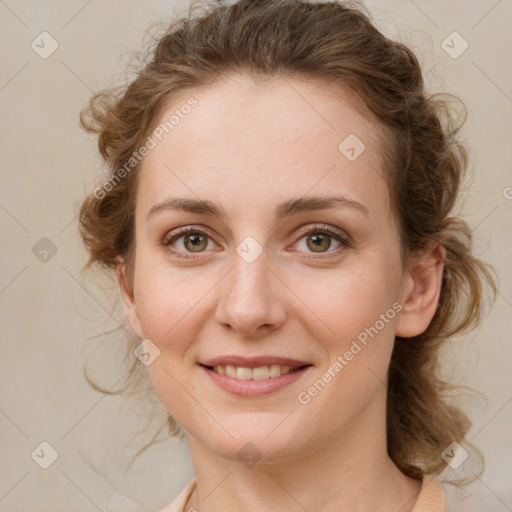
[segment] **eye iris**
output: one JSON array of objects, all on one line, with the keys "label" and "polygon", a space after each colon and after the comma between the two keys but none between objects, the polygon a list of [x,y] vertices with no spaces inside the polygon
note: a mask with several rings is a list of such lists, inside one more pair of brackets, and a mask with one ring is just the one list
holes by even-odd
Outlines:
[{"label": "eye iris", "polygon": [[[312,251],[317,252],[322,252],[330,248],[331,242],[330,237],[326,235],[322,234],[315,234],[308,237],[308,246]],[[314,245],[310,245],[310,241],[312,244]]]},{"label": "eye iris", "polygon": [[[324,252],[330,248],[331,244],[331,239],[330,235],[318,233],[307,236],[307,246],[314,252]],[[207,243],[207,237],[206,237],[199,233],[194,233],[190,234],[184,235],[184,245],[189,252],[200,252],[206,249]]]},{"label": "eye iris", "polygon": [[205,249],[207,244],[207,238],[197,233],[195,234],[189,234],[185,235],[184,240],[184,244],[187,249],[192,252],[199,252]]}]

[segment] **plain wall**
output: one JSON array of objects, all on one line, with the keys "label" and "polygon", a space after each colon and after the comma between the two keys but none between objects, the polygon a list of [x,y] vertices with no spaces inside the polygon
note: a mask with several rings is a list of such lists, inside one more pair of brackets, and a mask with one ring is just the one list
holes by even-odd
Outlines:
[{"label": "plain wall", "polygon": [[[1,164],[0,187],[1,264],[0,277],[1,357],[0,396],[0,511],[155,511],[170,501],[194,475],[186,444],[170,441],[150,450],[125,478],[118,469],[124,467],[123,453],[134,454],[138,442],[126,435],[141,423],[128,404],[93,391],[83,377],[82,368],[96,341],[87,339],[124,321],[121,309],[112,308],[108,293],[117,293],[112,281],[95,274],[95,280],[79,273],[88,258],[77,232],[78,202],[97,182],[102,170],[94,138],[85,134],[78,125],[78,114],[92,92],[111,84],[112,78],[123,72],[132,51],[140,48],[143,35],[151,23],[170,18],[185,2],[154,0],[143,2],[114,0],[66,1],[7,0],[0,2],[0,39],[3,45],[0,72],[0,160]],[[414,47],[422,62],[429,87],[453,92],[467,104],[468,119],[464,134],[470,153],[474,182],[463,195],[465,215],[474,232],[477,254],[495,266],[501,285],[495,306],[479,328],[447,352],[447,373],[480,391],[488,399],[470,403],[474,424],[469,435],[486,456],[486,471],[473,487],[489,495],[489,510],[512,511],[511,470],[512,381],[511,377],[512,285],[511,275],[512,175],[512,76],[510,64],[512,1],[423,0],[366,1],[379,27]],[[470,46],[459,58],[451,58],[441,47],[442,41],[456,30]],[[45,60],[30,45],[45,30],[58,42],[58,49]],[[104,378],[113,385],[118,379],[115,356],[107,358],[97,351],[98,365],[105,364]],[[59,454],[49,469],[42,469],[30,455],[34,452],[50,457],[52,452],[40,442],[48,442]],[[87,460],[89,456],[103,475],[93,470]],[[128,441],[131,451],[122,447]]]}]

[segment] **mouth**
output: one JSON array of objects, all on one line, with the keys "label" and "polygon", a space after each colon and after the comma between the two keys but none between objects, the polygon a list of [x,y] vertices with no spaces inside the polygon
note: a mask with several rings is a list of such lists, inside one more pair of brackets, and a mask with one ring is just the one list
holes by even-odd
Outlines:
[{"label": "mouth", "polygon": [[250,368],[252,367],[247,367],[231,365],[221,365],[211,366],[201,365],[219,375],[225,375],[230,378],[238,380],[261,380],[274,379],[297,371],[310,365],[295,366],[274,364],[272,365],[266,365]]},{"label": "mouth", "polygon": [[283,365],[279,364],[261,365],[251,367],[247,366],[237,366],[229,364],[225,365],[218,364],[212,365],[199,364],[211,381],[224,391],[232,395],[237,395],[243,397],[252,397],[266,395],[274,393],[287,387],[299,379],[313,367],[313,364],[291,365]]}]

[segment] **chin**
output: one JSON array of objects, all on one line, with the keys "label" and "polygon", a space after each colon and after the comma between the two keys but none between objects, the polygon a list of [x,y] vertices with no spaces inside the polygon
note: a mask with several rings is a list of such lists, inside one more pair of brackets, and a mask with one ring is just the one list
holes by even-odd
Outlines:
[{"label": "chin", "polygon": [[198,436],[201,443],[206,445],[215,453],[227,459],[240,462],[250,468],[255,464],[274,464],[292,461],[305,454],[312,443],[305,438],[304,428],[292,428],[292,424],[285,426],[286,420],[279,426],[282,417],[278,420],[273,416],[267,421],[262,421],[260,417],[256,422],[250,413],[246,421],[237,420],[237,424],[228,426],[224,423],[231,436],[222,430],[217,436],[211,436],[211,430]]}]

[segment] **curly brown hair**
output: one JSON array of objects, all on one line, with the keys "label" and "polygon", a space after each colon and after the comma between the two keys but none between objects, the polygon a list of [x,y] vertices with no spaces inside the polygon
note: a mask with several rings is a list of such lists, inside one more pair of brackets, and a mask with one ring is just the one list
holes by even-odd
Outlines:
[{"label": "curly brown hair", "polygon": [[[205,87],[232,73],[245,73],[252,77],[299,77],[321,82],[332,91],[352,91],[356,108],[371,116],[387,142],[383,156],[385,176],[400,234],[403,265],[408,266],[413,254],[425,247],[426,241],[435,241],[446,249],[442,287],[437,310],[427,330],[414,338],[396,338],[388,374],[387,417],[388,452],[395,464],[408,476],[419,478],[425,473],[439,474],[447,465],[439,454],[454,441],[462,442],[471,424],[468,418],[449,398],[456,387],[440,378],[439,350],[448,339],[473,329],[481,320],[485,285],[496,295],[496,285],[491,267],[472,254],[472,234],[468,224],[453,212],[467,166],[467,152],[457,135],[466,118],[456,120],[451,108],[452,95],[426,93],[419,61],[409,48],[384,36],[372,23],[370,16],[361,5],[330,1],[265,0],[259,1],[240,0],[230,5],[194,2],[185,16],[175,20],[151,50],[150,58],[129,85],[103,91],[93,96],[80,115],[85,130],[98,134],[99,150],[110,171],[109,186],[99,187],[82,202],[79,219],[81,236],[89,252],[88,267],[94,263],[111,270],[121,255],[127,265],[129,279],[133,278],[134,218],[139,162],[127,171],[126,164],[152,131],[166,105],[184,92]],[[170,416],[167,425],[171,434],[179,433],[179,427]],[[133,357],[129,381],[141,367]]]}]

